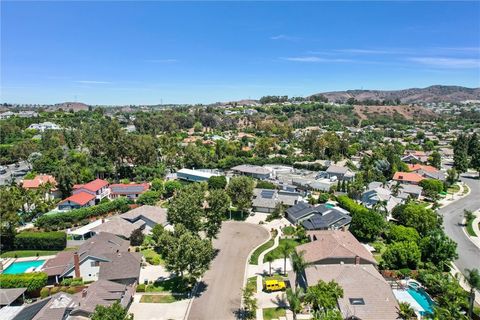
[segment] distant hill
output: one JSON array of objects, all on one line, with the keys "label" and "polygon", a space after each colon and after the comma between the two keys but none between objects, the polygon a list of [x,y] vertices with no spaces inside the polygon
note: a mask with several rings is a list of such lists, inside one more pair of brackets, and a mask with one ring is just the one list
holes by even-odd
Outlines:
[{"label": "distant hill", "polygon": [[399,99],[401,103],[438,102],[454,102],[456,103],[468,100],[480,100],[480,88],[470,88],[458,86],[451,86],[436,85],[425,88],[414,88],[408,89],[387,91],[377,90],[353,90],[329,92],[318,93],[311,96],[322,95],[326,97],[332,102],[346,102],[349,98],[353,98],[360,102],[368,100],[389,101],[395,101]]},{"label": "distant hill", "polygon": [[61,109],[65,111],[73,110],[74,112],[83,111],[88,111],[89,109],[89,105],[79,102],[65,102],[63,103],[59,103],[54,105],[54,108],[57,109]]}]

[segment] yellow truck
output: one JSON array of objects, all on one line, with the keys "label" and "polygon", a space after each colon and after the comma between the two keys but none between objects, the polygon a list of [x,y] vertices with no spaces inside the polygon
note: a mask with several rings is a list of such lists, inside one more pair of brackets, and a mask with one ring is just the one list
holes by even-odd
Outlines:
[{"label": "yellow truck", "polygon": [[286,289],[286,285],[284,281],[278,280],[266,280],[264,284],[264,290],[267,292],[281,291]]}]

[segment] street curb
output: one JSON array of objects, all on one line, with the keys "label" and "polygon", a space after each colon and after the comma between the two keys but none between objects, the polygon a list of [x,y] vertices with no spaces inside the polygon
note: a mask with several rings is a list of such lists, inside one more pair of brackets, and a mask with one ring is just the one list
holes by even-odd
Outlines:
[{"label": "street curb", "polygon": [[[480,249],[480,244],[475,241],[471,240],[472,236],[469,235],[467,231],[465,226],[462,226],[462,230],[467,238],[469,239],[469,241],[473,243],[476,247]],[[464,219],[463,219],[462,222],[466,220]],[[478,235],[477,238],[479,238],[480,239]],[[475,218],[474,221],[476,220]]]}]

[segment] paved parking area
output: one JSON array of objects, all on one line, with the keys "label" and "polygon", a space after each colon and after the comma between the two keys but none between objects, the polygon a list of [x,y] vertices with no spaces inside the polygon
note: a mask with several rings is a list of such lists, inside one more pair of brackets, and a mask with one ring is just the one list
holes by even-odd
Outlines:
[{"label": "paved parking area", "polygon": [[135,320],[183,320],[186,314],[187,307],[190,300],[188,299],[183,300],[171,303],[139,303],[141,296],[140,294],[136,294],[132,303],[129,309],[129,313],[133,314]]},{"label": "paved parking area", "polygon": [[219,250],[217,257],[213,261],[210,269],[203,278],[206,287],[200,296],[194,299],[190,311],[188,320],[222,320],[235,319],[241,304],[241,291],[243,284],[247,257],[253,249],[268,239],[269,235],[267,230],[261,226],[243,222],[225,222],[219,235],[218,239],[214,241],[214,247]]}]

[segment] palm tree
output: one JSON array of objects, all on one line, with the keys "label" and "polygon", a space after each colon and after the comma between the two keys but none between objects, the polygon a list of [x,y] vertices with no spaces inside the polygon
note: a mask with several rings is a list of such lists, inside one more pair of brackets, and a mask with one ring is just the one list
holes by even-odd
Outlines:
[{"label": "palm tree", "polygon": [[478,269],[466,269],[466,277],[465,277],[467,282],[470,286],[470,297],[468,314],[470,319],[472,319],[472,315],[475,298],[475,291],[476,289],[480,289],[480,273]]},{"label": "palm tree", "polygon": [[292,252],[294,248],[294,246],[288,241],[284,243],[282,247],[281,245],[281,251],[283,255],[284,259],[284,273],[286,276],[286,262],[287,258]]},{"label": "palm tree", "polygon": [[295,291],[291,288],[286,289],[286,297],[289,307],[293,314],[293,319],[296,320],[296,314],[300,312],[302,308],[301,304],[301,300],[303,296],[303,291],[301,288],[297,287]]},{"label": "palm tree", "polygon": [[306,261],[305,261],[304,257],[305,251],[297,252],[298,251],[293,251],[291,255],[292,267],[296,275],[295,280],[295,286],[298,286],[299,281],[298,280],[300,275],[303,279],[303,275],[306,268],[312,264]]},{"label": "palm tree", "polygon": [[399,303],[399,307],[397,310],[398,315],[401,319],[406,320],[410,320],[416,318],[416,315],[414,310],[409,303],[405,302],[401,302]]},{"label": "palm tree", "polygon": [[275,260],[273,255],[267,254],[265,257],[265,261],[268,262],[269,262],[269,273],[270,277],[272,275],[271,268],[271,263]]}]

